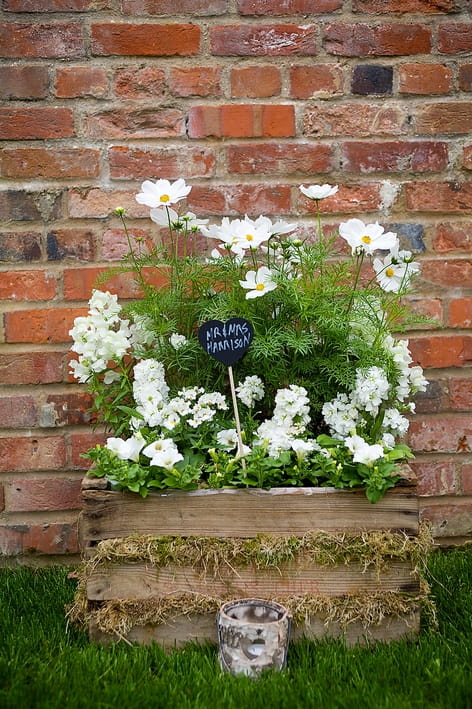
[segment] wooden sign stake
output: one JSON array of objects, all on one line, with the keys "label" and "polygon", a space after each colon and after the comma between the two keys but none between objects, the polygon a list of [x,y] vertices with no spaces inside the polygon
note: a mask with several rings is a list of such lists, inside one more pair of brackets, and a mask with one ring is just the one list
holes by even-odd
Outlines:
[{"label": "wooden sign stake", "polygon": [[228,370],[232,400],[234,412],[236,428],[238,440],[238,454],[241,460],[241,465],[244,470],[246,467],[246,463],[244,457],[244,453],[241,428],[236,394],[234,382],[233,371],[232,366],[228,366]]}]

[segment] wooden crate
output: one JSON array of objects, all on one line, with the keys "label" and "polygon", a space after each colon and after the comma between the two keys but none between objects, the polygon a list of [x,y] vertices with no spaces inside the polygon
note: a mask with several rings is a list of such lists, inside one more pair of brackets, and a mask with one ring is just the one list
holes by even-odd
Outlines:
[{"label": "wooden crate", "polygon": [[[418,501],[415,484],[405,480],[375,505],[369,504],[363,491],[346,491],[329,488],[281,488],[269,490],[245,489],[201,490],[187,492],[170,490],[160,493],[152,493],[144,500],[137,495],[109,490],[103,479],[85,478],[82,491],[83,501],[80,528],[82,550],[85,558],[89,560],[86,582],[87,601],[91,609],[89,628],[91,639],[101,642],[117,639],[99,630],[96,611],[108,604],[129,602],[151,604],[165,598],[182,595],[218,598],[264,598],[286,603],[305,598],[317,598],[339,601],[339,607],[353,599],[359,600],[397,594],[415,601],[420,591],[418,578],[413,573],[414,559],[386,559],[380,571],[372,566],[365,569],[361,563],[339,564],[316,563],[311,555],[302,551],[291,560],[274,567],[262,568],[252,563],[234,568],[229,564],[216,573],[179,562],[158,567],[145,561],[115,561],[93,564],[100,541],[135,536],[225,539],[252,539],[258,536],[306,538],[307,534],[320,530],[330,534],[345,534],[348,538],[389,530],[407,540],[415,540],[419,532]],[[343,635],[348,643],[397,639],[418,634],[420,614],[416,601],[400,613],[386,614],[381,623],[374,625],[358,620],[346,624],[322,611],[314,613],[294,624],[292,639]],[[165,646],[178,646],[189,640],[216,641],[215,613],[177,614],[159,625],[136,625],[124,634],[126,639],[143,643],[155,641]]]}]

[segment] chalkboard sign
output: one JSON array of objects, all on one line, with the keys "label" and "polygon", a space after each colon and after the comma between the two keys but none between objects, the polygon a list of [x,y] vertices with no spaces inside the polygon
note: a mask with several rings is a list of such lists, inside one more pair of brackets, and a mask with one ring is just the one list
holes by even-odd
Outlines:
[{"label": "chalkboard sign", "polygon": [[198,331],[198,338],[201,345],[206,352],[220,362],[230,367],[243,356],[249,347],[253,338],[254,332],[252,325],[249,321],[243,318],[235,317],[225,322],[214,320],[209,321],[201,325]]}]

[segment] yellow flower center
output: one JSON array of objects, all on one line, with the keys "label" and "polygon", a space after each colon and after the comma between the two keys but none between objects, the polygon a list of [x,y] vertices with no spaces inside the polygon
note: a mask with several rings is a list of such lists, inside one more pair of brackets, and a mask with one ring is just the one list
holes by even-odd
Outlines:
[{"label": "yellow flower center", "polygon": [[250,241],[254,240],[254,236],[251,234],[247,234],[246,236],[246,240],[249,241]]},{"label": "yellow flower center", "polygon": [[393,277],[395,274],[395,272],[393,268],[387,268],[385,271],[385,275],[388,277]]},{"label": "yellow flower center", "polygon": [[164,203],[170,201],[170,196],[166,194],[164,194],[160,196],[160,201]]},{"label": "yellow flower center", "polygon": [[255,286],[255,289],[259,291],[263,291],[265,287],[264,284],[260,283]]},{"label": "yellow flower center", "polygon": [[372,240],[370,236],[366,235],[365,235],[361,237],[361,241],[367,244],[370,244]]}]

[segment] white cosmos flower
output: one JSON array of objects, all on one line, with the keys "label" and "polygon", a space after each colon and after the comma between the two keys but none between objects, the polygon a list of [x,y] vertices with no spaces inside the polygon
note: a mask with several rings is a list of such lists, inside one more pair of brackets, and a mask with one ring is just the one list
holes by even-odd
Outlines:
[{"label": "white cosmos flower", "polygon": [[353,462],[362,463],[366,465],[370,465],[383,456],[384,452],[383,446],[379,444],[370,445],[360,436],[354,435],[345,439],[344,443],[353,455]]},{"label": "white cosmos flower", "polygon": [[338,190],[338,186],[331,186],[328,184],[321,185],[313,185],[306,187],[302,184],[299,188],[304,195],[310,199],[316,200],[323,199],[336,194]]},{"label": "white cosmos flower", "polygon": [[249,290],[246,294],[246,299],[253,299],[261,296],[270,291],[274,290],[278,286],[272,279],[272,273],[270,269],[264,265],[258,268],[257,272],[253,270],[248,271],[246,275],[246,280],[242,281],[241,279],[239,282],[242,288]]},{"label": "white cosmos flower", "polygon": [[376,278],[379,284],[384,291],[397,293],[402,289],[408,287],[412,276],[420,270],[419,264],[411,261],[412,256],[410,251],[398,251],[398,248],[394,248],[383,260],[376,258],[372,264],[376,273]]},{"label": "white cosmos flower", "polygon": [[141,434],[136,434],[126,440],[120,439],[122,438],[111,437],[107,439],[106,447],[114,453],[120,460],[130,460],[136,462],[139,460],[139,456],[141,449],[145,446],[145,441]]},{"label": "white cosmos flower", "polygon": [[178,213],[170,207],[162,206],[159,208],[155,208],[151,209],[150,214],[150,219],[160,226],[167,227],[171,224],[178,222],[179,218]]},{"label": "white cosmos flower", "polygon": [[165,179],[160,179],[155,182],[148,180],[144,181],[141,186],[141,192],[136,195],[136,201],[151,208],[155,208],[176,203],[186,197],[191,190],[191,186],[187,186],[181,177],[172,183]]},{"label": "white cosmos flower", "polygon": [[375,250],[392,250],[397,246],[398,242],[397,235],[392,232],[384,232],[384,228],[377,223],[366,225],[361,219],[353,218],[340,224],[339,229],[339,234],[351,247],[353,254],[359,251],[363,251],[368,254],[372,254]]}]

